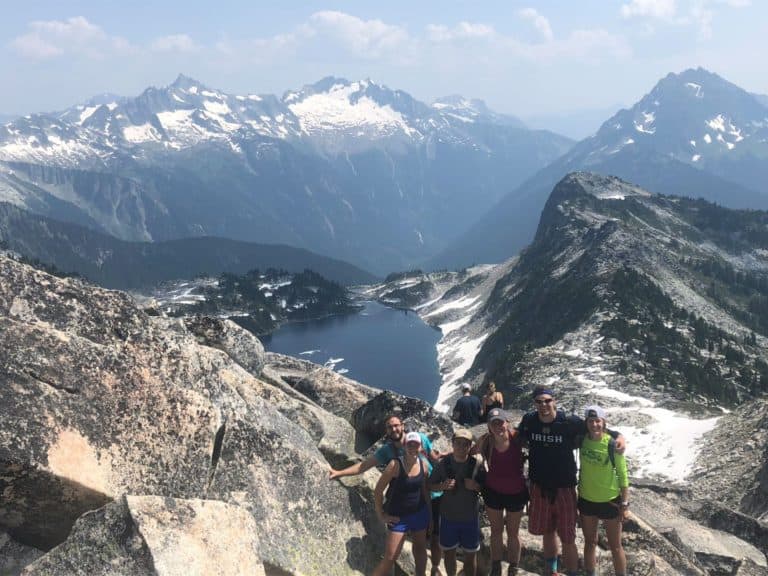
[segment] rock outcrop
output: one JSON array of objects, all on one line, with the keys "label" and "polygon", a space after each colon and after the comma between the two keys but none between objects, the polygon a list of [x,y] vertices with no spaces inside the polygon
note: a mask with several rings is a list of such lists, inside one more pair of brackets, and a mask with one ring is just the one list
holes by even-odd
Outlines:
[{"label": "rock outcrop", "polygon": [[75,524],[68,539],[42,558],[26,567],[22,574],[26,576],[117,576],[204,576],[212,574],[223,576],[238,576],[243,575],[264,576],[265,572],[261,560],[257,526],[252,516],[243,508],[211,500],[179,500],[171,498],[130,496],[120,498],[98,510],[84,514]]},{"label": "rock outcrop", "polygon": [[354,430],[343,420],[260,379],[260,356],[241,344],[248,338],[231,323],[190,331],[183,321],[148,317],[125,294],[90,287],[77,280],[57,278],[0,257],[0,410],[4,424],[0,433],[0,490],[3,494],[0,525],[18,543],[46,551],[63,542],[78,517],[123,495],[152,495],[184,499],[207,498],[241,505],[256,521],[264,564],[289,573],[320,574],[368,573],[378,550],[368,504],[339,484],[325,481],[328,463],[319,447],[329,435],[331,444],[353,446]]}]

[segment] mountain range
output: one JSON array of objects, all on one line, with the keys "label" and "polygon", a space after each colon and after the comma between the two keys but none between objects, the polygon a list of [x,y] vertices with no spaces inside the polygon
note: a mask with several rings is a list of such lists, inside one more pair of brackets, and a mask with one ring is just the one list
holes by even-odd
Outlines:
[{"label": "mountain range", "polygon": [[763,99],[747,92],[714,74],[699,68],[668,75],[630,109],[620,111],[604,123],[596,134],[578,143],[566,154],[541,170],[503,198],[440,255],[428,261],[427,267],[437,268],[465,266],[474,262],[499,262],[515,254],[532,241],[540,214],[554,185],[568,172],[583,170],[618,176],[654,192],[681,196],[700,197],[727,207],[768,209],[768,110]]},{"label": "mountain range", "polygon": [[165,88],[150,88],[134,99],[104,95],[59,113],[30,115],[0,127],[0,199],[39,214],[89,227],[124,240],[159,241],[195,236],[218,236],[244,241],[288,244],[346,260],[377,273],[405,268],[436,254],[485,210],[526,178],[565,152],[573,141],[549,132],[528,130],[517,119],[492,112],[481,102],[452,96],[427,105],[402,92],[366,80],[355,83],[333,77],[282,95],[231,95],[207,87],[189,77],[181,76]]},{"label": "mountain range", "polygon": [[282,245],[252,243],[222,238],[202,237],[154,242],[131,242],[118,239],[83,226],[55,220],[27,212],[11,204],[0,202],[0,247],[13,251],[26,259],[53,266],[60,272],[77,274],[101,286],[129,290],[147,289],[165,281],[194,278],[202,275],[217,276],[223,273],[242,274],[255,269],[275,268],[297,273],[310,269],[335,282],[345,285],[367,283],[376,279],[373,275],[348,263],[316,254],[300,248]]}]

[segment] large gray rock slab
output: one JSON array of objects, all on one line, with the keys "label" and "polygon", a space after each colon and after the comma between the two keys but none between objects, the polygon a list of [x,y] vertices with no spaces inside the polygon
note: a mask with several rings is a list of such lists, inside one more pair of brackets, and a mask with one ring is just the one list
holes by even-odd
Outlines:
[{"label": "large gray rock slab", "polygon": [[244,509],[222,502],[199,500],[179,500],[170,498],[129,496],[122,497],[100,509],[83,515],[76,523],[67,540],[23,571],[23,576],[75,576],[118,576],[206,576],[212,574],[223,576],[238,576],[244,574],[264,576],[265,572],[259,554],[258,528],[252,516]]},{"label": "large gray rock slab", "polygon": [[277,375],[294,388],[298,392],[324,409],[351,422],[353,413],[362,405],[378,395],[381,391],[375,388],[363,385],[320,365],[300,359],[275,353],[266,353],[266,365]]},{"label": "large gray rock slab", "polygon": [[154,495],[184,499],[216,499],[242,505],[258,523],[265,567],[291,574],[368,574],[381,548],[381,527],[371,523],[372,506],[353,489],[326,481],[328,462],[318,447],[330,434],[335,442],[351,444],[353,435],[341,418],[328,417],[318,426],[319,407],[304,403],[254,376],[259,367],[229,346],[201,345],[183,322],[146,316],[126,294],[95,288],[73,279],[59,279],[0,256],[0,419],[0,476],[4,498],[0,514],[0,526],[20,543],[47,550],[64,541],[76,518],[123,494]]}]

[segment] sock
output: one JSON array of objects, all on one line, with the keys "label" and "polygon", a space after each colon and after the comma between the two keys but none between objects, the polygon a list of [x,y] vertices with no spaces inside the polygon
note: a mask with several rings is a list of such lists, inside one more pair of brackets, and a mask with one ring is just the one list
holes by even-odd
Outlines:
[{"label": "sock", "polygon": [[546,558],[545,561],[545,568],[551,573],[557,572],[558,561],[557,557],[552,557],[554,558]]}]

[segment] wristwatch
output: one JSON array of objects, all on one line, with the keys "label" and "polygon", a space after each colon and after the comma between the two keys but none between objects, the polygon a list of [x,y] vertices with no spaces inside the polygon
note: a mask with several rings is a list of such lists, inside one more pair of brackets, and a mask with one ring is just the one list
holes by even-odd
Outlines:
[{"label": "wristwatch", "polygon": [[630,502],[628,501],[622,501],[621,503],[621,507],[624,508],[628,508],[630,504]]}]

